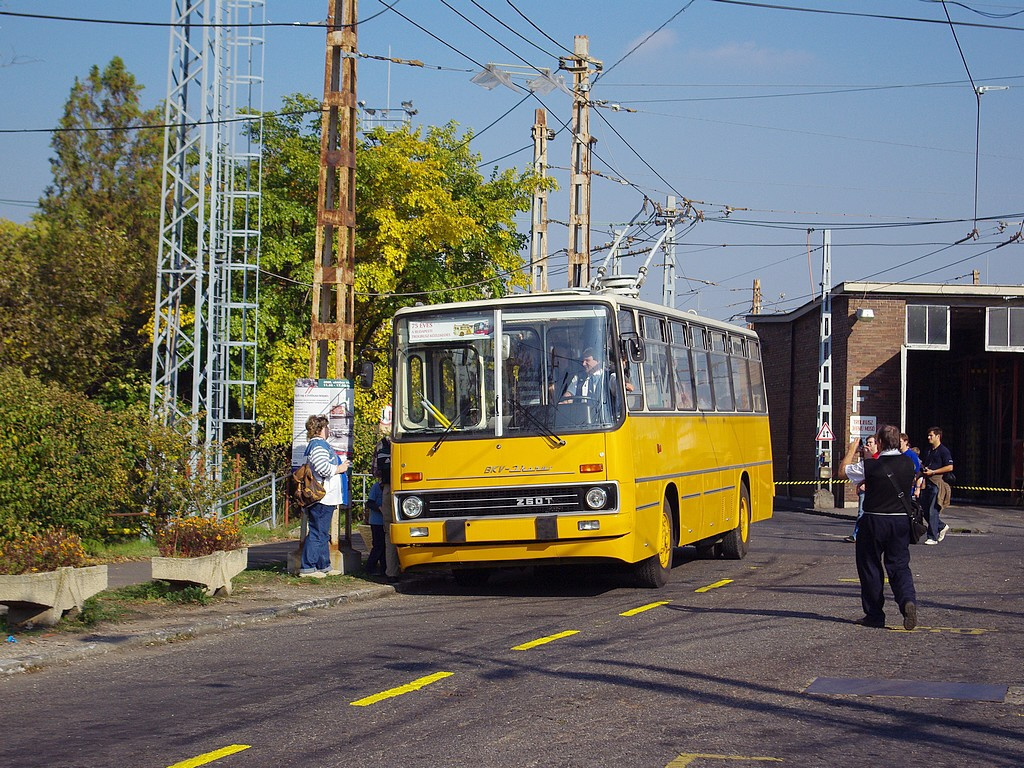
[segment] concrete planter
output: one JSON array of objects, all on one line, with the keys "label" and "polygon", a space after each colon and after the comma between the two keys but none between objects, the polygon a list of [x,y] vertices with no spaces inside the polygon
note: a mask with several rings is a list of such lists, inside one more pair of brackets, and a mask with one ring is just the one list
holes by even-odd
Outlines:
[{"label": "concrete planter", "polygon": [[230,595],[232,590],[232,578],[247,568],[248,547],[234,550],[215,552],[209,555],[189,558],[177,557],[152,557],[152,578],[167,581],[178,586],[200,585],[205,587],[208,595],[221,594]]},{"label": "concrete planter", "polygon": [[17,626],[28,622],[51,626],[59,622],[65,611],[73,609],[81,610],[85,600],[107,588],[108,574],[106,565],[79,568],[65,567],[49,572],[14,575],[0,575],[0,602],[8,607],[7,621],[10,626]]}]

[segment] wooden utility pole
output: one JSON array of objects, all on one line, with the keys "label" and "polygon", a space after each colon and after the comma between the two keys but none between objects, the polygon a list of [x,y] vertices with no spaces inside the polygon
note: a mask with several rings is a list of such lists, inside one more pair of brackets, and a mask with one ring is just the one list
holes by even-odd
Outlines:
[{"label": "wooden utility pole", "polygon": [[595,141],[589,134],[589,100],[591,64],[596,72],[601,70],[601,62],[590,58],[588,37],[580,35],[574,37],[574,57],[561,59],[561,67],[572,73],[574,79],[572,129],[573,134],[570,173],[570,203],[568,245],[569,288],[585,287],[590,281],[590,208],[591,186],[591,144]]},{"label": "wooden utility pole", "polygon": [[[312,300],[311,347],[309,374],[311,378],[349,378],[354,374],[354,296],[356,103],[357,0],[329,0],[322,127],[321,153]],[[330,365],[332,343],[334,347],[333,365]]]},{"label": "wooden utility pole", "polygon": [[[534,191],[532,205],[531,250],[531,292],[545,292],[549,291],[548,280],[548,248],[547,244],[548,192],[545,184],[539,183]],[[554,137],[554,132],[546,126],[546,109],[537,109],[535,113],[535,123],[532,129],[532,135],[534,143],[534,172],[542,183],[547,175],[547,142]]]}]

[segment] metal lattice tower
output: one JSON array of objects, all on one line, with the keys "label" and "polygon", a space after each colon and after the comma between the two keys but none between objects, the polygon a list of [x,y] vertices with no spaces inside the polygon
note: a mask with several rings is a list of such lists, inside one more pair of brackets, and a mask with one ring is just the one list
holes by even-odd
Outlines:
[{"label": "metal lattice tower", "polygon": [[[819,428],[823,431],[834,426],[832,400],[832,314],[831,291],[831,230],[824,230],[823,237],[820,328],[819,339],[819,366],[817,411]],[[828,441],[820,440],[817,444],[817,461],[819,468],[829,466],[830,462],[826,460],[831,449],[824,444]],[[831,489],[831,471],[819,473],[828,476],[819,482],[819,489]]]},{"label": "metal lattice tower", "polygon": [[165,124],[161,222],[157,269],[150,402],[151,412],[165,423],[187,429],[194,446],[205,445],[208,469],[219,479],[221,472],[221,451],[208,449],[222,443],[226,423],[253,423],[256,388],[256,344],[261,195],[261,130],[254,134],[245,115],[262,112],[264,40],[263,36],[264,0],[171,0],[171,23]]}]

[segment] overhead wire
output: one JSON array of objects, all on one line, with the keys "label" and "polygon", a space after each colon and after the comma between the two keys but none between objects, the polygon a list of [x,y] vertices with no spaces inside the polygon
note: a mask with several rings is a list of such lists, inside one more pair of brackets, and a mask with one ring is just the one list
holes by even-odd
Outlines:
[{"label": "overhead wire", "polygon": [[475,0],[470,0],[471,3],[499,24],[528,44],[532,46],[545,55],[556,60],[559,58],[557,54],[552,54],[539,46],[506,23]]},{"label": "overhead wire", "polygon": [[640,48],[654,36],[694,4],[695,0],[690,0],[684,6],[677,11],[668,19],[647,35],[638,43],[613,64],[597,74],[594,79],[595,84],[603,77],[609,73]]},{"label": "overhead wire", "polygon": [[959,53],[976,99],[976,132],[975,155],[974,202],[974,218],[975,222],[974,231],[977,232],[977,218],[979,189],[980,143],[981,91],[975,83],[952,21],[946,4],[943,0],[942,6]]},{"label": "overhead wire", "polygon": [[329,25],[326,20],[306,21],[276,22],[269,21],[259,22],[211,23],[190,21],[186,23],[169,21],[163,22],[80,17],[8,11],[0,10],[0,16],[41,20],[58,21],[124,26],[168,28],[188,27],[193,28],[240,28],[255,27],[260,28],[281,27],[304,28],[324,28],[329,27],[339,29],[364,24],[384,14],[402,0],[395,0],[392,5],[379,12],[361,20],[352,25],[338,24]]},{"label": "overhead wire", "polygon": [[531,19],[525,14],[510,0],[506,0],[506,3],[522,18],[550,42],[559,47],[570,56],[574,55],[574,51],[567,48],[561,43],[550,36]]},{"label": "overhead wire", "polygon": [[[942,20],[923,18],[860,12],[790,6],[768,3],[753,2],[749,0],[709,0],[710,2],[767,9],[830,15],[923,23],[932,24],[945,24]],[[969,22],[955,22],[957,26],[977,28],[1024,32],[1024,27],[1019,27]]]}]

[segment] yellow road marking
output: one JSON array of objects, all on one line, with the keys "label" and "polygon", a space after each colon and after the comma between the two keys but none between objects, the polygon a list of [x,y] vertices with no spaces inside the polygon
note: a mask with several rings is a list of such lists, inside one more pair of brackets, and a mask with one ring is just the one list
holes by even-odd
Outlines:
[{"label": "yellow road marking", "polygon": [[350,706],[368,706],[381,701],[418,690],[428,685],[453,675],[453,672],[439,672],[418,679],[404,685],[394,688],[351,702]]},{"label": "yellow road marking", "polygon": [[[841,578],[837,581],[848,583],[859,583],[859,578]],[[883,579],[883,583],[888,584],[889,582],[887,577]]]},{"label": "yellow road marking", "polygon": [[549,636],[536,639],[520,645],[513,647],[512,650],[522,651],[531,649],[538,646],[551,642],[555,640],[574,635],[580,632],[576,630],[569,630]]},{"label": "yellow road marking", "polygon": [[692,754],[682,754],[677,757],[667,764],[665,768],[685,768],[698,759],[719,760],[746,761],[773,762],[785,762],[779,758],[760,756],[742,756],[711,754],[702,754],[694,753]]},{"label": "yellow road marking", "polygon": [[651,609],[665,605],[672,601],[661,601],[655,602],[622,612],[618,615],[625,617],[633,616]]},{"label": "yellow road marking", "polygon": [[[993,632],[999,632],[995,629],[975,628],[934,627],[923,626],[920,625],[910,632],[950,633],[954,634],[977,635]],[[908,631],[898,627],[893,629],[899,631]]]},{"label": "yellow road marking", "polygon": [[709,585],[693,590],[697,593],[701,593],[710,591],[710,590],[724,586],[733,582],[733,579],[724,579]]},{"label": "yellow road marking", "polygon": [[217,750],[209,752],[187,760],[176,763],[167,768],[195,768],[198,766],[204,765],[229,755],[249,749],[251,745],[246,745],[236,744]]}]

